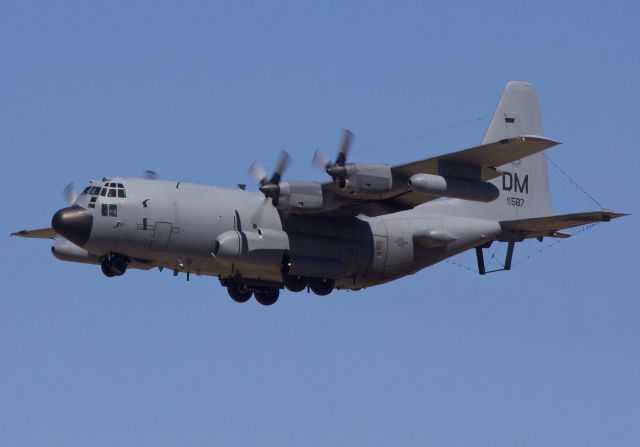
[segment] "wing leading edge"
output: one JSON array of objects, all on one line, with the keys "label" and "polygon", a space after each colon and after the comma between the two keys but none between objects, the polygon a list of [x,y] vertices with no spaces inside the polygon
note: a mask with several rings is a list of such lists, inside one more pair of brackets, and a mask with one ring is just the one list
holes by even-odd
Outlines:
[{"label": "wing leading edge", "polygon": [[415,174],[421,173],[441,175],[449,175],[452,170],[456,175],[450,175],[460,178],[469,178],[486,181],[498,177],[501,173],[495,168],[513,162],[560,144],[561,143],[544,137],[531,135],[524,135],[518,137],[505,139],[495,142],[474,147],[443,155],[392,167],[394,174],[407,178]]},{"label": "wing leading edge", "polygon": [[46,229],[26,230],[22,230],[17,232],[11,233],[11,236],[15,236],[29,238],[50,239],[54,239],[60,236],[51,228],[44,228]]}]

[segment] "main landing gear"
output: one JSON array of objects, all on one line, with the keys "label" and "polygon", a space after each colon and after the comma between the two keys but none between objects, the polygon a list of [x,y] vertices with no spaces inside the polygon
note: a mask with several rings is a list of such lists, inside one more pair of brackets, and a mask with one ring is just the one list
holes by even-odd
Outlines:
[{"label": "main landing gear", "polygon": [[311,278],[284,274],[284,287],[293,292],[300,292],[307,288],[307,287],[317,295],[321,296],[325,296],[331,293],[335,287],[335,280],[324,278]]},{"label": "main landing gear", "polygon": [[257,301],[261,304],[265,306],[269,306],[275,304],[279,296],[279,289],[272,288],[270,289],[258,289],[254,291],[254,295]]},{"label": "main landing gear", "polygon": [[237,303],[245,303],[254,295],[257,302],[265,306],[269,306],[275,304],[279,296],[279,289],[266,287],[257,288],[253,288],[242,282],[234,279],[221,280],[222,285],[227,288],[228,294]]},{"label": "main landing gear", "polygon": [[246,285],[242,283],[238,282],[231,282],[227,287],[228,293],[233,300],[239,303],[244,303],[248,301],[251,297],[253,295],[253,291]]},{"label": "main landing gear", "polygon": [[[280,291],[275,282],[274,286],[262,284],[259,286],[243,282],[241,278],[220,278],[221,285],[226,287],[229,295],[237,303],[246,303],[253,295],[257,302],[265,306],[269,306],[275,304],[279,297]],[[307,288],[314,292],[316,295],[325,296],[331,293],[335,287],[335,280],[324,278],[312,278],[297,276],[284,275],[283,282],[284,287],[290,291],[295,292],[300,292]]]}]

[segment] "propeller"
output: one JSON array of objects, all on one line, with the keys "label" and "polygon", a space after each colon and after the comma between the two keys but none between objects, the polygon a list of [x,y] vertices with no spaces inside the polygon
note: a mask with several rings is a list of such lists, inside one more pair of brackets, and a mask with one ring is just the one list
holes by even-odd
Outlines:
[{"label": "propeller", "polygon": [[342,143],[335,162],[331,163],[329,159],[318,150],[316,150],[313,159],[313,163],[316,167],[324,169],[333,179],[344,179],[346,176],[346,172],[345,165],[348,153],[350,149],[353,137],[353,134],[348,130],[344,128]]},{"label": "propeller", "polygon": [[158,174],[155,171],[147,169],[148,170],[145,170],[143,174],[146,179],[154,180],[158,178]]},{"label": "propeller", "polygon": [[279,159],[271,178],[267,179],[267,173],[263,167],[258,162],[254,162],[249,169],[249,175],[257,181],[260,185],[259,190],[264,194],[266,198],[271,198],[275,207],[277,205],[280,191],[280,187],[279,185],[283,174],[291,160],[289,155],[285,150],[281,151]]},{"label": "propeller", "polygon": [[77,200],[78,196],[73,183],[69,183],[64,189],[63,192],[65,199],[69,205],[71,205]]}]

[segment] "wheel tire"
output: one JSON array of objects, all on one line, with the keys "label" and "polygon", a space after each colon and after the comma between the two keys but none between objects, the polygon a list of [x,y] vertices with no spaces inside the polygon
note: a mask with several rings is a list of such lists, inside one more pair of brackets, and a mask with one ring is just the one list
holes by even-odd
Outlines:
[{"label": "wheel tire", "polygon": [[101,269],[105,276],[110,277],[121,276],[126,272],[128,264],[128,259],[121,256],[115,256],[110,259],[104,258],[101,263]]},{"label": "wheel tire", "polygon": [[248,301],[251,297],[253,295],[253,291],[247,288],[242,284],[233,282],[235,283],[228,284],[227,289],[228,293],[232,299],[236,302],[240,303],[244,303]]},{"label": "wheel tire", "polygon": [[114,276],[121,276],[126,272],[128,263],[127,264],[127,260],[119,256],[112,258],[110,264],[110,268]]},{"label": "wheel tire", "polygon": [[335,286],[335,280],[331,279],[323,278],[309,278],[309,286],[312,291],[317,295],[321,296],[325,296],[331,293]]},{"label": "wheel tire", "polygon": [[269,306],[274,304],[278,300],[279,294],[279,289],[263,289],[254,291],[254,295],[256,299],[256,301],[265,306]]},{"label": "wheel tire", "polygon": [[105,276],[110,278],[114,276],[114,274],[111,269],[111,268],[107,259],[104,259],[101,263],[101,269],[103,273]]},{"label": "wheel tire", "polygon": [[308,283],[306,277],[287,275],[284,278],[284,285],[289,291],[294,292],[301,292],[307,287]]}]

